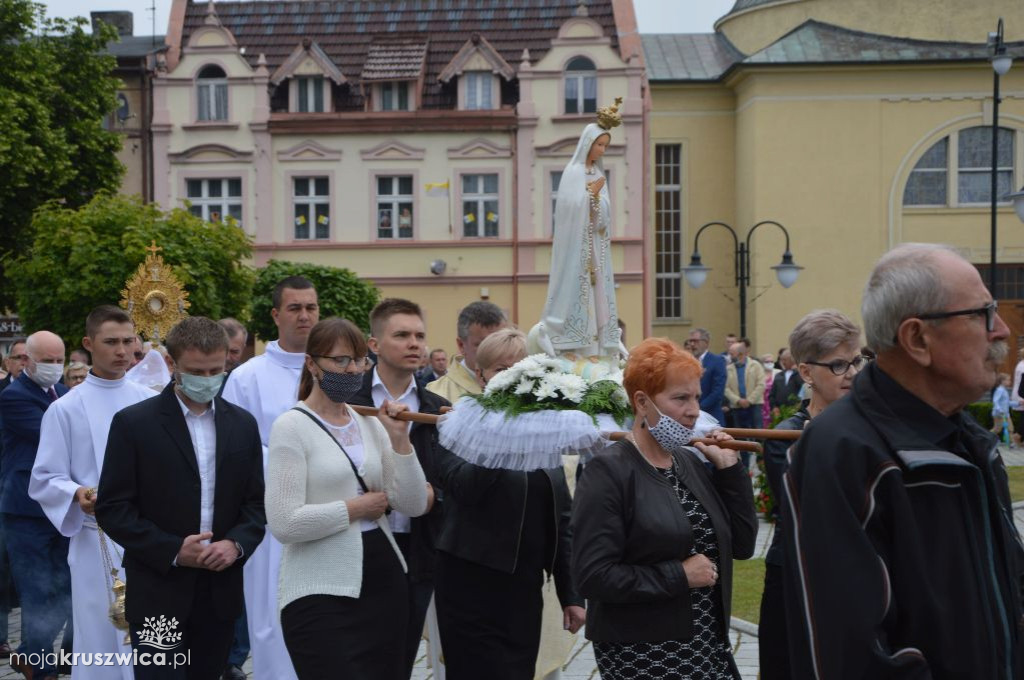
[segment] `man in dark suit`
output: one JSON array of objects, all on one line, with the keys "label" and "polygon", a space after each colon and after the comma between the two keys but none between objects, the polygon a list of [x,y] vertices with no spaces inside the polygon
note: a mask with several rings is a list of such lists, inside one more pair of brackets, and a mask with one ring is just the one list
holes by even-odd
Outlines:
[{"label": "man in dark suit", "polygon": [[4,368],[7,372],[6,376],[0,380],[0,393],[15,380],[18,378],[26,366],[28,359],[26,352],[26,343],[24,339],[18,339],[13,341],[9,349],[7,356],[4,361]]},{"label": "man in dark suit", "polygon": [[769,404],[774,418],[778,416],[780,408],[789,404],[799,402],[799,394],[804,382],[796,368],[795,361],[787,347],[780,352],[779,360],[782,370],[774,377],[769,397]]},{"label": "man in dark suit", "polygon": [[[69,542],[48,520],[39,504],[28,496],[28,486],[39,443],[41,420],[49,405],[69,390],[58,381],[62,374],[64,358],[64,344],[60,337],[48,331],[39,331],[29,336],[23,347],[27,357],[25,369],[0,395],[0,414],[2,421],[3,458],[0,462],[0,505],[13,578],[21,601],[24,639],[17,651],[29,654],[52,654],[54,641],[64,625],[71,617],[70,574],[67,561]],[[34,667],[20,662],[14,666],[27,676],[39,679],[56,677],[56,668],[44,657],[28,657],[41,662]]]},{"label": "man in dark suit", "polygon": [[187,666],[136,665],[136,679],[174,678],[214,680],[223,672],[233,637],[234,624],[243,607],[242,566],[261,541],[265,533],[264,490],[261,443],[256,421],[249,413],[216,396],[223,382],[228,343],[226,333],[217,323],[204,317],[189,317],[177,324],[164,341],[174,363],[174,379],[161,394],[116,413],[111,425],[95,509],[98,525],[123,548],[127,583],[126,608],[133,648],[140,654],[164,652],[169,663],[187,658]]},{"label": "man in dark suit", "polygon": [[[414,379],[420,354],[426,343],[426,332],[420,307],[409,300],[390,298],[382,301],[371,312],[369,346],[379,357],[376,366],[365,374],[360,391],[348,402],[353,405],[378,406],[385,400],[403,402],[414,412],[438,414],[443,406],[450,406],[447,400],[427,390],[423,383]],[[440,446],[436,426],[419,423],[410,423],[410,437],[428,483],[434,486],[435,501],[430,512],[422,517],[409,518],[393,511],[388,517],[394,537],[408,565],[410,608],[410,623],[404,652],[407,671],[411,675],[434,585],[435,539],[440,530],[442,506],[438,482],[437,456],[452,455]]]},{"label": "man in dark suit", "polygon": [[722,408],[726,378],[726,360],[720,355],[709,351],[711,337],[710,332],[702,328],[697,328],[690,332],[687,342],[689,349],[701,363],[704,370],[701,379],[701,391],[700,408],[715,418],[723,425],[725,424]]}]

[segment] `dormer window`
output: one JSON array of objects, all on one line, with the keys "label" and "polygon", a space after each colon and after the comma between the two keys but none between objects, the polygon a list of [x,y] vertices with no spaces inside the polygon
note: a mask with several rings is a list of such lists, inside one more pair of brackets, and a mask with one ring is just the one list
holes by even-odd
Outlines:
[{"label": "dormer window", "polygon": [[567,64],[564,82],[564,91],[565,113],[570,114],[593,113],[597,112],[597,85],[596,68],[593,62],[585,57],[576,57]]},{"label": "dormer window", "polygon": [[464,110],[490,110],[495,108],[494,103],[495,77],[489,72],[466,72],[463,76],[465,82],[464,99]]},{"label": "dormer window", "polygon": [[325,79],[321,76],[305,76],[295,78],[297,91],[297,108],[299,113],[320,113],[325,111],[324,102],[324,91]]},{"label": "dormer window", "polygon": [[215,65],[208,65],[201,70],[197,76],[196,85],[198,108],[197,117],[198,121],[227,121],[228,115],[227,76],[223,69]]},{"label": "dormer window", "polygon": [[384,111],[409,111],[409,82],[384,82],[377,85],[378,96],[377,99],[378,105],[377,110]]}]

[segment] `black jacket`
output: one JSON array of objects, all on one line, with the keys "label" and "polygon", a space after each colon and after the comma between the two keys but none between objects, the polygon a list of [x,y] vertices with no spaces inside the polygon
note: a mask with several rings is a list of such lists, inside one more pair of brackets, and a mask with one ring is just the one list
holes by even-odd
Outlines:
[{"label": "black jacket", "polygon": [[[408,573],[414,582],[433,579],[436,537],[440,531],[444,504],[443,486],[439,478],[437,460],[440,456],[453,455],[439,444],[436,426],[413,422],[409,436],[427,481],[434,487],[435,501],[430,512],[420,517],[411,518],[410,551],[408,558]],[[447,400],[427,390],[423,384],[417,381],[416,385],[420,414],[439,414],[442,407],[451,406]],[[360,391],[348,401],[352,405],[374,406],[371,390],[374,371],[366,371]]]},{"label": "black jacket", "polygon": [[1021,579],[1024,574],[1024,550],[1014,526],[1006,472],[993,435],[961,412],[947,418],[898,384],[873,362],[857,376],[850,396],[833,404],[809,423],[792,453],[786,478],[784,588],[794,677],[838,679],[887,678],[971,678],[1001,680],[1023,677]]},{"label": "black jacket", "polygon": [[243,612],[242,565],[260,543],[265,533],[264,490],[261,443],[255,418],[246,411],[218,397],[215,401],[216,467],[212,542],[228,539],[241,544],[244,556],[221,573],[172,565],[185,537],[199,533],[201,493],[198,464],[181,407],[170,384],[161,394],[123,409],[112,419],[98,490],[96,517],[100,528],[125,549],[123,562],[127,578],[126,611],[129,622],[141,623],[144,617],[162,615],[184,621],[189,617],[196,580],[202,573],[212,578],[213,610],[221,620],[233,620]]},{"label": "black jacket", "polygon": [[799,401],[799,394],[803,385],[803,381],[798,371],[793,369],[789,381],[784,381],[785,371],[782,371],[775,375],[768,398],[770,408],[779,408],[791,403],[795,403]]},{"label": "black jacket", "polygon": [[[781,513],[784,492],[782,480],[788,466],[787,455],[789,450],[796,442],[781,440],[766,440],[763,445],[763,452],[766,477],[775,502],[776,513]],[[796,414],[778,423],[774,429],[779,430],[802,430],[810,417],[807,407],[810,400],[805,400]],[[766,563],[781,566],[783,554],[781,538],[785,529],[780,521],[772,535],[772,543],[765,557]]]},{"label": "black jacket", "polygon": [[[588,464],[577,486],[572,516],[572,570],[575,585],[588,602],[586,632],[589,640],[623,643],[646,641],[687,640],[693,636],[692,610],[687,580],[682,565],[693,547],[692,528],[671,484],[625,439],[595,456]],[[720,550],[720,616],[727,626],[730,619],[732,559],[747,559],[753,554],[757,525],[750,479],[741,463],[710,473],[694,454],[683,452],[674,454],[680,481],[701,503],[712,521]]]},{"label": "black jacket", "polygon": [[[523,527],[528,481],[526,472],[482,468],[449,453],[439,463],[440,478],[445,490],[445,512],[436,548],[461,558],[509,574],[515,570],[519,555],[520,539],[523,531],[543,531],[544,527]],[[571,534],[569,526],[572,503],[563,468],[543,470],[552,488],[553,508],[548,535],[552,538],[545,550],[544,559],[546,573],[554,578],[559,601],[563,607],[571,605],[583,606],[583,600],[574,589],[570,571]]]}]

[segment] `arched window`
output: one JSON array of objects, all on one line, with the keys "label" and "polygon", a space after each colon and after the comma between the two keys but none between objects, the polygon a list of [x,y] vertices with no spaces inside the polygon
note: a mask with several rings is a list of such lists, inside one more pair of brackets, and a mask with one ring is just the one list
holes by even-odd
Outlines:
[{"label": "arched window", "polygon": [[576,57],[567,64],[564,84],[565,114],[594,113],[597,109],[597,94],[596,87],[597,83],[596,68],[593,62],[585,57]]},{"label": "arched window", "polygon": [[[991,126],[977,126],[956,131],[932,145],[920,158],[911,172],[905,187],[903,206],[949,206],[989,204],[991,199],[992,135]],[[997,196],[1002,197],[1014,190],[1015,130],[1000,127],[998,135],[997,170]],[[955,202],[950,195],[950,177],[955,177]]]},{"label": "arched window", "polygon": [[198,73],[196,84],[198,108],[197,119],[201,121],[223,121],[228,119],[227,77],[223,69],[215,65],[207,65]]}]

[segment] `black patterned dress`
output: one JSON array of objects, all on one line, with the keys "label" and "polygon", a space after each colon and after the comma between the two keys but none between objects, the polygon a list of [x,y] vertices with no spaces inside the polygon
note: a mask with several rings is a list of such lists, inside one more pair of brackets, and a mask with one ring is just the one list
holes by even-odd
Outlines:
[{"label": "black patterned dress", "polygon": [[[734,680],[729,661],[731,653],[728,640],[716,602],[721,596],[717,582],[715,586],[690,589],[693,614],[693,637],[689,641],[673,640],[657,642],[616,643],[594,642],[594,652],[602,680],[631,680],[635,679],[668,680]],[[675,490],[693,530],[694,546],[693,554],[703,554],[719,567],[719,552],[715,532],[708,514],[700,503],[679,480],[674,468],[664,469],[658,468]]]}]

